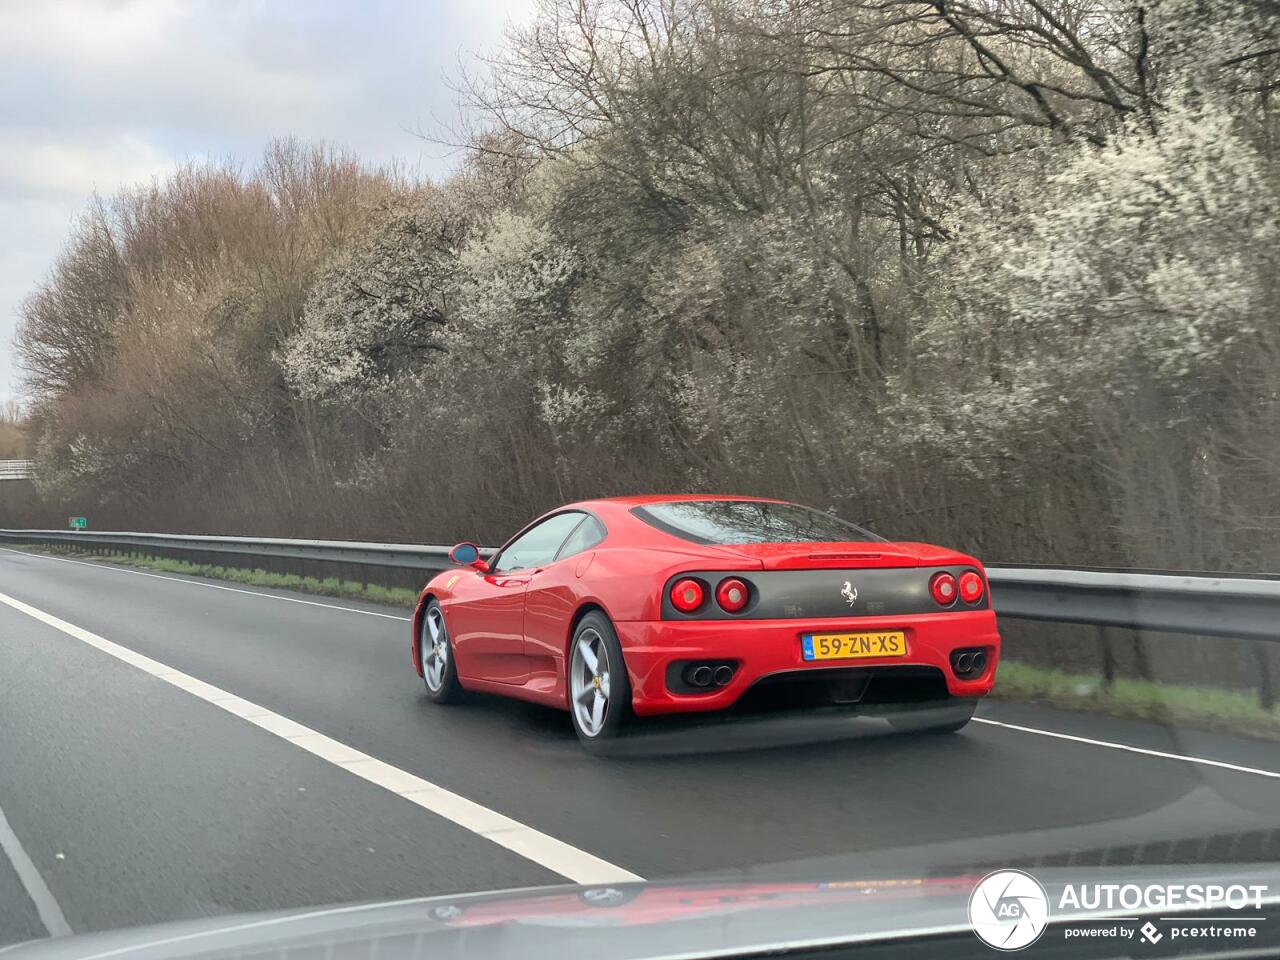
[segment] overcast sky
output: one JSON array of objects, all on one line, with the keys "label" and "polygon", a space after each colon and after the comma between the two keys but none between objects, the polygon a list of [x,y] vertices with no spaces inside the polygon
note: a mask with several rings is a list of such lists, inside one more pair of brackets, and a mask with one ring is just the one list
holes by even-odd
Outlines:
[{"label": "overcast sky", "polygon": [[0,403],[17,396],[19,387],[12,346],[18,304],[47,272],[73,221],[94,190],[110,195],[125,183],[145,182],[185,161],[232,157],[252,162],[272,137],[291,135],[349,146],[370,162],[398,158],[424,173],[439,176],[456,161],[412,133],[455,115],[447,83],[461,57],[496,44],[507,21],[526,17],[531,0],[278,0],[251,2],[219,0],[0,0]]}]

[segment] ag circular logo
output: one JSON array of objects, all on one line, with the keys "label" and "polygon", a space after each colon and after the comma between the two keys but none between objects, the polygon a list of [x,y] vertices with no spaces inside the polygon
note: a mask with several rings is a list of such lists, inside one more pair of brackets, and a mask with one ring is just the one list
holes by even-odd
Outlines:
[{"label": "ag circular logo", "polygon": [[1039,882],[1027,873],[1017,870],[1000,870],[987,875],[978,883],[970,897],[968,908],[969,919],[977,936],[991,947],[1006,951],[1019,950],[1029,946],[1040,938],[1048,924],[1049,914],[1048,896]]}]

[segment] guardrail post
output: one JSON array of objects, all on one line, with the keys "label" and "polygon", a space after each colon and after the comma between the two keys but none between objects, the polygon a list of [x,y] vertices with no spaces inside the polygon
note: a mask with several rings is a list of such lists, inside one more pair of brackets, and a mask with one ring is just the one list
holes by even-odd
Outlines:
[{"label": "guardrail post", "polygon": [[1264,649],[1261,643],[1254,641],[1252,645],[1259,678],[1258,693],[1260,706],[1265,710],[1270,711],[1275,708],[1276,701],[1270,665],[1266,649]]},{"label": "guardrail post", "polygon": [[1098,625],[1097,630],[1097,637],[1102,664],[1101,669],[1103,691],[1112,691],[1116,677],[1117,669],[1116,660],[1110,637],[1109,628],[1105,625]]}]

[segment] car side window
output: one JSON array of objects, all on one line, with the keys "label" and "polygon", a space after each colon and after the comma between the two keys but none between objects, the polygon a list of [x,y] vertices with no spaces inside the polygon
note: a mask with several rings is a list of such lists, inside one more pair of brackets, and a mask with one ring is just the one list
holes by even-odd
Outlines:
[{"label": "car side window", "polygon": [[607,533],[602,523],[593,516],[586,515],[584,520],[568,537],[564,542],[555,558],[559,560],[575,555],[591,548],[603,541]]},{"label": "car side window", "polygon": [[569,512],[555,515],[532,527],[505,548],[496,560],[493,572],[501,573],[532,568],[548,563],[555,559],[558,551],[568,535],[578,526],[586,515],[580,512]]}]

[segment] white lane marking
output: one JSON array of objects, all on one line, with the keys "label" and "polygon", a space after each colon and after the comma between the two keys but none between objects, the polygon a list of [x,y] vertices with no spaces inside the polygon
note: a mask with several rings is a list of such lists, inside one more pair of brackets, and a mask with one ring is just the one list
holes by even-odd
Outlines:
[{"label": "white lane marking", "polygon": [[401,769],[384,762],[271,711],[197,679],[0,592],[0,602],[247,721],[313,755],[404,798],[543,867],[580,884],[592,884],[640,881],[642,877]]},{"label": "white lane marking", "polygon": [[29,557],[90,566],[97,569],[130,574],[175,582],[195,586],[232,592],[271,599],[408,622],[412,618],[333,604],[254,591],[217,584],[146,572],[112,564],[78,560],[18,550],[12,548],[0,547],[2,551]]},{"label": "white lane marking", "polygon": [[1160,751],[1119,743],[1094,739],[1019,725],[985,718],[974,717],[973,722],[980,723],[1043,736],[1155,757],[1214,767],[1276,779],[1280,779],[1280,772],[1244,766],[1216,760]]},{"label": "white lane marking", "polygon": [[40,920],[51,937],[72,935],[73,931],[66,920],[59,904],[12,829],[2,809],[0,809],[0,848],[8,857],[20,882],[35,906]]}]

